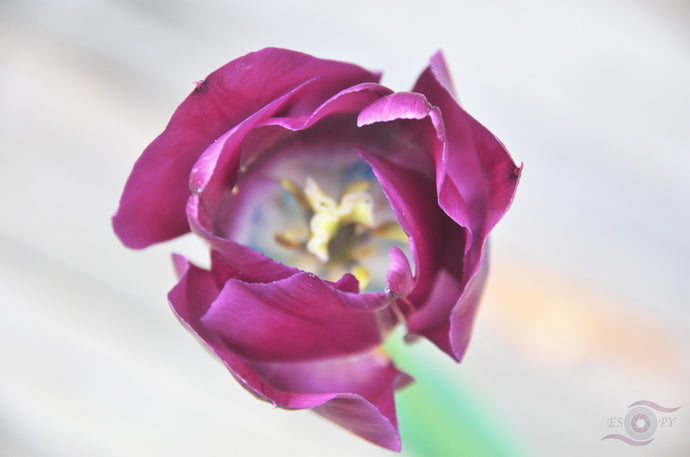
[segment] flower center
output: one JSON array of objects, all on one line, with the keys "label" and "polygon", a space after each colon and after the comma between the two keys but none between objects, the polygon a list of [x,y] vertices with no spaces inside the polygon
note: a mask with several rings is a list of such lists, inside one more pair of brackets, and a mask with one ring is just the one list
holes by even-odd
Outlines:
[{"label": "flower center", "polygon": [[357,181],[348,186],[341,197],[338,205],[333,199],[326,195],[312,178],[308,177],[304,193],[313,213],[310,222],[311,236],[307,244],[307,250],[325,262],[329,260],[329,244],[339,232],[346,232],[345,242],[354,237],[356,230],[340,230],[352,225],[359,224],[364,227],[372,228],[374,224],[373,209],[373,201],[370,195],[366,192],[370,186],[369,181]]},{"label": "flower center", "polygon": [[374,199],[369,192],[372,184],[366,180],[354,180],[345,187],[337,201],[326,193],[311,176],[307,176],[305,185],[302,189],[293,181],[282,179],[281,186],[292,196],[302,209],[308,222],[309,231],[307,235],[289,231],[277,232],[274,236],[275,241],[282,246],[310,254],[318,260],[320,265],[308,266],[309,262],[302,266],[312,270],[329,270],[330,276],[337,276],[347,272],[353,274],[360,283],[360,289],[365,289],[369,284],[372,276],[369,270],[361,261],[374,251],[372,244],[376,238],[382,238],[407,244],[409,240],[395,220],[376,225],[374,218]]},{"label": "flower center", "polygon": [[358,279],[360,292],[385,291],[390,249],[396,245],[411,259],[410,243],[406,235],[397,223],[394,211],[371,167],[349,148],[342,149],[312,146],[300,140],[294,147],[282,145],[251,162],[242,170],[214,222],[216,231],[219,235],[245,245],[279,262],[314,274],[327,281],[336,282],[345,274],[352,274]]}]

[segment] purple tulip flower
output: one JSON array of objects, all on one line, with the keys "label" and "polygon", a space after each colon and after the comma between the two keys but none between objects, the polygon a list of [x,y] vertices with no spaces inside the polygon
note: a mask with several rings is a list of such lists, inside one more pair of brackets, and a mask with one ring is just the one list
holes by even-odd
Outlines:
[{"label": "purple tulip flower", "polygon": [[180,279],[168,296],[177,317],[222,360],[234,377],[251,393],[277,406],[292,409],[310,408],[367,440],[392,450],[400,450],[393,391],[411,379],[396,369],[379,345],[398,321],[404,321],[410,335],[422,335],[459,362],[465,353],[487,270],[485,246],[488,233],[506,211],[514,195],[521,171],[499,141],[458,105],[442,55],[436,53],[411,92],[394,92],[378,83],[380,75],[346,63],[324,60],[287,50],[268,48],[236,59],[208,76],[177,109],[164,132],[149,145],[134,166],[113,219],[114,230],[125,245],[139,249],[192,231],[207,241],[211,249],[211,269],[202,269],[175,255],[174,260]]}]

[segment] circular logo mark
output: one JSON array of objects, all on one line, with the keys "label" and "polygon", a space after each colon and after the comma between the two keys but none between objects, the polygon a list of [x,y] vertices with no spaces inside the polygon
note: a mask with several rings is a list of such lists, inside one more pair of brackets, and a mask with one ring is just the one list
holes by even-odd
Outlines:
[{"label": "circular logo mark", "polygon": [[645,440],[652,437],[657,427],[657,420],[653,411],[645,406],[638,406],[629,410],[624,420],[625,430],[631,438],[638,440]]}]

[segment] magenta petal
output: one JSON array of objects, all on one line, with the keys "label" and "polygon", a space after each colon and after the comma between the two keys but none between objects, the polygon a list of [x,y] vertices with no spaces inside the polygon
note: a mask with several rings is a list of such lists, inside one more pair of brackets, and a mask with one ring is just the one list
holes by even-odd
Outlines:
[{"label": "magenta petal", "polygon": [[[400,450],[400,440],[397,428],[394,400],[394,387],[410,379],[395,368],[385,355],[374,351],[353,356],[313,362],[266,364],[251,363],[251,365],[271,387],[297,394],[302,393],[328,393],[335,394],[331,400],[320,405],[310,404],[314,411],[350,431],[380,446],[394,450]],[[296,395],[290,400],[294,405],[298,401],[307,400]]]},{"label": "magenta petal", "polygon": [[200,318],[206,313],[220,291],[211,273],[188,263],[182,256],[175,256],[174,261],[181,274],[180,282],[169,292],[169,300],[174,311],[183,324],[218,356],[237,380],[254,395],[281,407],[294,409],[313,408],[316,412],[367,440],[395,451],[400,450],[400,441],[395,414],[393,390],[410,380],[409,376],[399,372],[383,354],[375,350],[349,356],[302,362],[262,362],[247,360],[240,357],[226,344],[224,339],[202,323]]},{"label": "magenta petal", "polygon": [[390,291],[397,296],[406,297],[410,294],[414,287],[414,281],[410,265],[408,259],[399,247],[393,246],[389,254],[390,262],[386,279],[386,282]]},{"label": "magenta petal", "polygon": [[290,267],[275,261],[252,249],[240,244],[229,241],[218,239],[211,253],[214,276],[217,282],[221,286],[230,279],[235,279],[250,283],[267,283],[284,279],[300,272],[297,268]]},{"label": "magenta petal", "polygon": [[[389,201],[399,223],[410,238],[410,243],[415,265],[415,287],[411,298],[416,301],[428,295],[439,269],[454,262],[453,271],[461,270],[462,263],[456,250],[459,244],[462,253],[465,240],[464,231],[453,224],[446,214],[435,204],[437,198],[434,183],[429,179],[415,171],[403,168],[382,155],[361,150],[360,154],[370,165]],[[395,268],[399,268],[399,262],[393,264]]]},{"label": "magenta petal", "polygon": [[319,78],[314,78],[303,83],[284,95],[275,99],[245,119],[220,137],[203,152],[190,171],[189,186],[193,193],[204,193],[207,199],[216,199],[222,190],[222,186],[235,181],[240,164],[239,154],[238,150],[241,142],[249,131],[272,116],[295,100],[302,96],[318,82]]},{"label": "magenta petal", "polygon": [[184,234],[189,230],[184,210],[189,192],[187,186],[189,172],[202,151],[226,131],[274,99],[315,77],[319,78],[308,93],[291,105],[289,112],[294,115],[310,112],[334,93],[359,83],[378,81],[379,75],[350,64],[319,59],[300,53],[281,49],[267,48],[232,61],[209,75],[176,110],[164,132],[149,145],[136,163],[125,187],[118,210],[113,217],[113,229],[126,246],[140,248]]},{"label": "magenta petal", "polygon": [[[440,52],[432,58],[430,67],[425,70],[415,85],[415,90],[425,94],[431,103],[440,108],[447,128],[447,144],[443,156],[437,158],[437,185],[439,189],[439,203],[452,217],[454,210],[454,202],[459,198],[466,202],[473,238],[478,238],[480,248],[484,238],[506,211],[514,196],[521,170],[514,162],[498,139],[459,106],[447,87],[447,70]],[[475,253],[473,264],[477,262],[479,256]],[[446,195],[452,188],[454,193]],[[457,221],[463,225],[465,221]]]},{"label": "magenta petal", "polygon": [[182,256],[175,254],[173,258],[173,262],[180,279],[178,283],[170,292],[168,298],[175,313],[185,326],[198,336],[204,339],[204,332],[199,324],[199,320],[206,312],[221,290],[216,283],[210,272],[199,268],[191,264]]},{"label": "magenta petal", "polygon": [[[476,155],[491,154],[492,146],[477,142],[458,148],[458,120],[444,111],[453,109],[462,111],[447,90],[450,81],[444,64],[436,55],[436,74],[441,75],[435,80],[438,90],[442,90],[448,106],[433,107],[422,94],[392,94],[381,98],[365,109],[358,118],[359,126],[385,122],[391,125],[379,125],[370,139],[370,144],[386,144],[386,136],[407,136],[411,142],[415,138],[409,131],[412,124],[405,124],[405,131],[394,126],[407,119],[422,119],[428,116],[442,146],[429,148],[426,154],[421,152],[402,161],[398,158],[400,148],[389,144],[374,153],[365,147],[361,155],[371,165],[387,196],[402,227],[409,234],[416,267],[414,286],[411,291],[403,260],[392,251],[388,279],[389,289],[404,301],[399,304],[407,319],[408,331],[423,335],[458,361],[466,349],[485,276],[477,275],[484,242],[489,230],[498,219],[492,220],[486,212],[496,189],[485,183],[484,173],[492,174],[496,169],[481,170],[477,165],[481,160],[459,162],[457,157],[470,149]],[[519,171],[501,145],[503,164],[511,171],[498,177],[489,176],[497,186],[505,186],[512,195]],[[435,183],[404,164],[413,161],[422,169],[425,160],[433,161],[435,169]],[[470,182],[457,185],[455,180],[467,179],[468,170],[458,171],[461,166],[474,166],[476,171]],[[419,129],[417,135],[428,136],[430,132]],[[507,209],[507,202],[500,211]]]},{"label": "magenta petal", "polygon": [[301,273],[285,279],[269,283],[245,283],[235,280],[228,281],[206,314],[201,320],[204,326],[222,337],[224,343],[239,355],[255,360],[274,361],[292,361],[307,360],[332,356],[336,354],[350,354],[372,348],[381,342],[382,321],[374,311],[389,305],[384,293],[354,294],[340,291],[312,274]]},{"label": "magenta petal", "polygon": [[460,360],[466,347],[469,334],[462,334],[460,329],[466,329],[469,333],[479,298],[479,293],[483,287],[485,275],[478,273],[482,264],[484,245],[489,232],[507,210],[514,196],[521,170],[513,161],[499,140],[460,107],[450,91],[448,72],[440,52],[432,58],[430,67],[423,72],[413,89],[426,95],[430,103],[440,108],[446,127],[447,142],[441,155],[436,154],[437,184],[440,206],[459,224],[469,229],[470,240],[464,260],[462,288],[472,288],[465,291],[463,297],[453,310],[451,316],[451,325],[455,328],[450,335],[454,358]]},{"label": "magenta petal", "polygon": [[462,293],[462,283],[445,270],[440,270],[436,277],[428,294],[422,302],[416,304],[418,309],[409,315],[407,321],[407,327],[410,334],[422,334],[445,352],[459,360],[460,356],[456,355],[451,342],[450,333],[451,324],[450,317],[452,311]]},{"label": "magenta petal", "polygon": [[387,390],[378,394],[378,403],[371,403],[353,395],[343,395],[335,398],[313,409],[313,411],[339,425],[353,433],[377,445],[397,452],[401,451],[401,441],[395,420],[395,408],[393,390],[392,386],[388,386]]},{"label": "magenta petal", "polygon": [[361,155],[371,166],[392,206],[398,221],[409,237],[415,264],[414,287],[407,297],[401,293],[409,287],[409,277],[403,259],[393,251],[387,280],[391,291],[398,295],[400,308],[406,316],[408,331],[425,336],[456,360],[460,360],[463,354],[454,349],[451,332],[451,313],[461,296],[464,285],[463,257],[467,239],[466,229],[455,224],[436,204],[435,186],[431,181],[412,171],[402,168],[380,155],[361,150]]},{"label": "magenta petal", "polygon": [[342,276],[338,282],[334,284],[334,287],[339,290],[344,292],[355,293],[359,293],[360,289],[359,282],[354,275],[348,273]]},{"label": "magenta petal", "polygon": [[478,273],[472,276],[468,284],[464,287],[454,278],[442,270],[438,276],[430,294],[420,310],[412,314],[408,320],[408,330],[411,335],[423,335],[441,349],[460,362],[463,357],[469,344],[478,306],[486,281],[488,270],[488,262],[485,256],[482,260]]},{"label": "magenta petal", "polygon": [[455,357],[460,362],[469,344],[476,313],[488,274],[488,254],[485,252],[480,260],[480,267],[477,273],[473,275],[465,287],[461,298],[451,312],[450,321],[450,339]]},{"label": "magenta petal", "polygon": [[434,76],[438,82],[444,89],[456,99],[456,93],[454,85],[444,58],[442,52],[440,50],[430,58],[430,66]]},{"label": "magenta petal", "polygon": [[[438,109],[435,109],[429,104],[424,95],[418,93],[402,92],[396,92],[379,99],[360,112],[357,121],[358,126],[370,125],[379,122],[387,122],[402,119],[422,119],[430,115],[435,126],[440,127],[441,125]],[[440,139],[443,139],[443,132],[442,128],[437,128]]]},{"label": "magenta petal", "polygon": [[370,106],[378,100],[384,99],[395,94],[391,94],[391,90],[378,84],[370,83],[364,83],[345,89],[336,94],[327,100],[312,113],[308,116],[296,117],[287,117],[277,118],[265,123],[267,125],[280,125],[290,130],[303,130],[310,127],[320,120],[331,114],[357,113]]}]

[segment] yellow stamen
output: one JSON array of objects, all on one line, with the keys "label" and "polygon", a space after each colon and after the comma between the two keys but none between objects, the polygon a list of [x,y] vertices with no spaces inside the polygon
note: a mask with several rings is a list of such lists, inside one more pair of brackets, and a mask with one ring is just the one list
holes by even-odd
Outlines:
[{"label": "yellow stamen", "polygon": [[371,274],[366,268],[361,265],[358,265],[351,270],[351,274],[359,281],[359,285],[360,291],[365,289],[369,284],[371,280]]},{"label": "yellow stamen", "polygon": [[280,245],[287,248],[294,249],[301,249],[301,243],[296,239],[294,235],[288,232],[276,232],[274,236],[275,241]]},{"label": "yellow stamen", "polygon": [[[327,195],[323,191],[314,180],[308,177],[305,184],[304,195],[314,213],[310,221],[311,236],[307,244],[307,250],[326,263],[329,259],[328,244],[334,237],[340,227],[350,224],[360,224],[367,227],[374,227],[373,208],[373,200],[369,194],[363,191],[349,193],[345,192],[338,203]],[[353,188],[361,189],[361,184]]]},{"label": "yellow stamen", "polygon": [[287,179],[281,179],[280,182],[283,188],[295,197],[300,206],[304,209],[309,209],[311,208],[308,200],[303,191],[294,182]]},{"label": "yellow stamen", "polygon": [[405,243],[409,242],[408,236],[396,221],[389,221],[383,223],[376,227],[372,230],[372,234],[375,236]]},{"label": "yellow stamen", "polygon": [[366,180],[357,180],[359,181],[354,181],[347,185],[340,195],[341,200],[345,195],[349,194],[353,194],[357,193],[366,192],[371,189],[371,183]]}]

